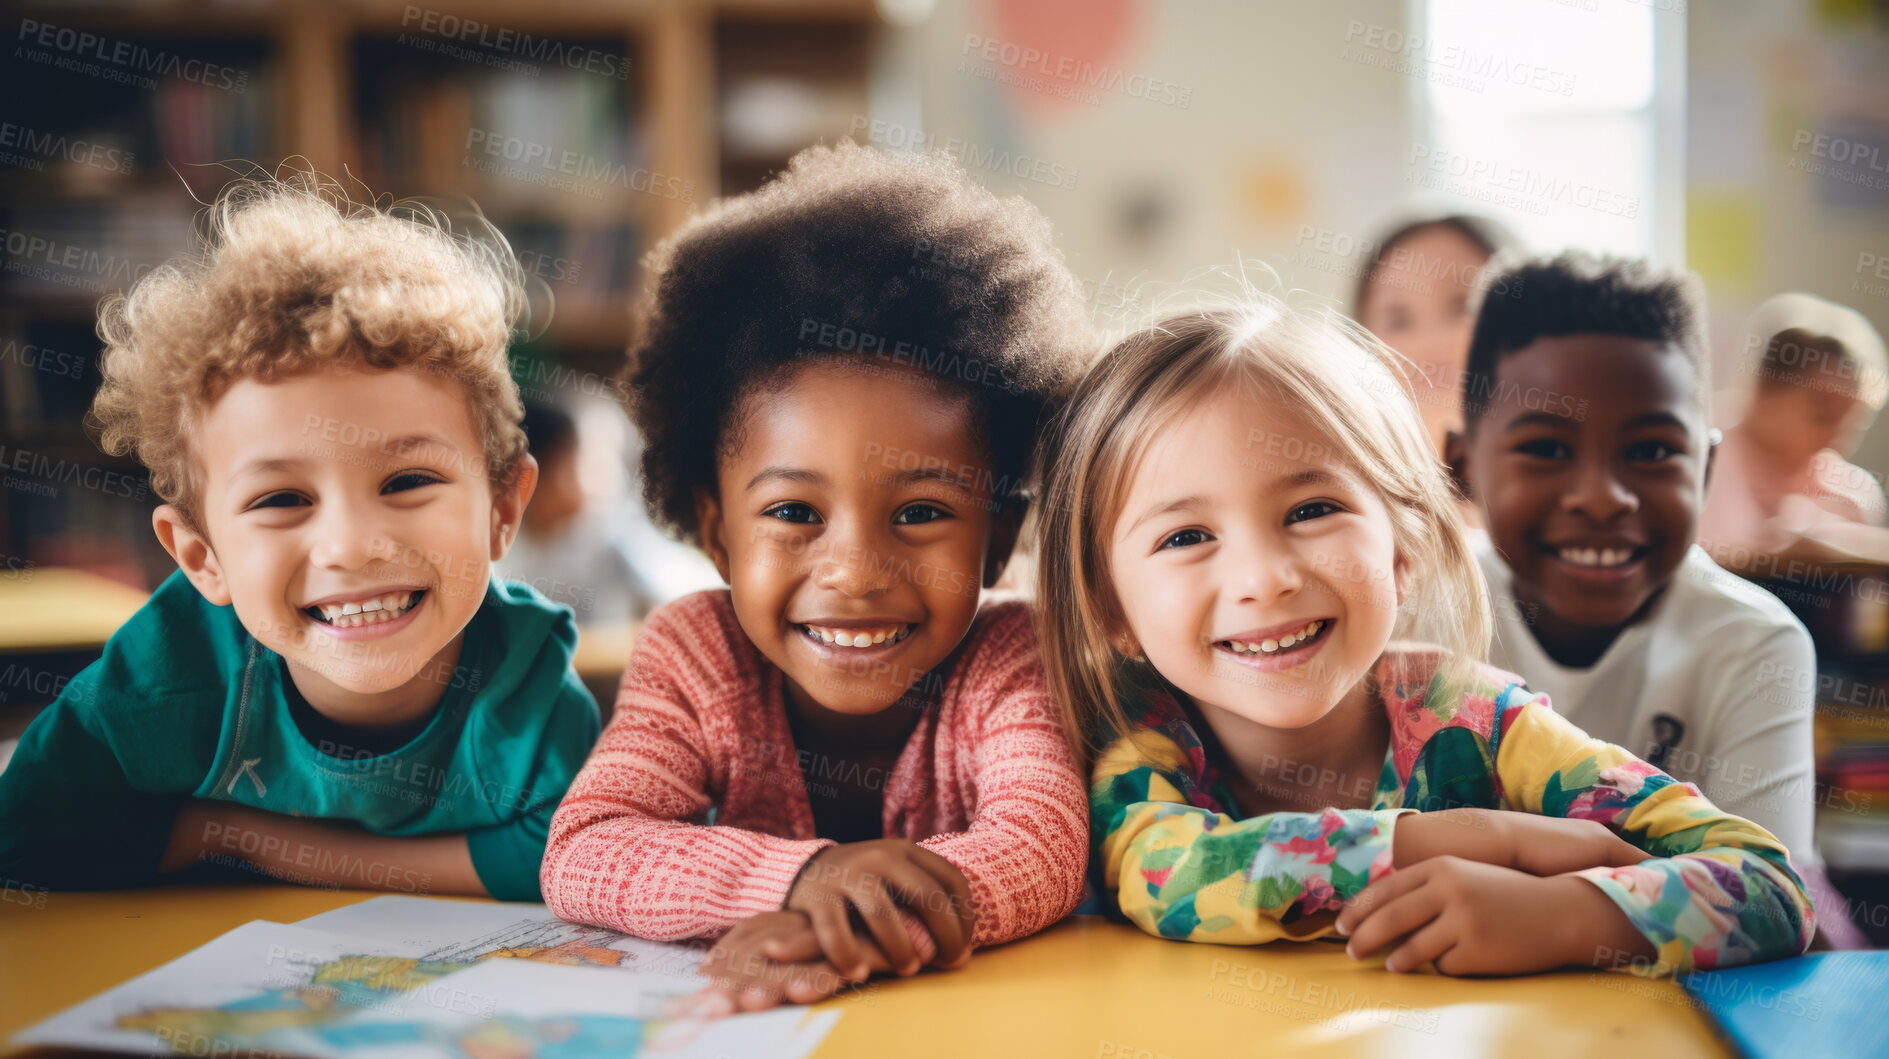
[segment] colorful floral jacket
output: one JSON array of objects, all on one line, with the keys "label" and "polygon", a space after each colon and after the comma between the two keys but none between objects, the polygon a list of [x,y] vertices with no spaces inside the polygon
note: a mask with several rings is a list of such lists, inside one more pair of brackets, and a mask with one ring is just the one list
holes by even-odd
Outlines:
[{"label": "colorful floral jacket", "polygon": [[1436,648],[1395,648],[1378,664],[1378,683],[1393,733],[1370,810],[1281,811],[1239,820],[1233,801],[1185,712],[1171,696],[1149,694],[1138,705],[1140,730],[1112,740],[1096,760],[1090,789],[1091,825],[1107,897],[1136,925],[1163,938],[1231,944],[1323,937],[1332,932],[1329,913],[1391,870],[1395,820],[1405,812],[1477,806],[1599,821],[1649,855],[1633,867],[1588,869],[1579,873],[1605,892],[1658,951],[1656,964],[1628,965],[1637,973],[1672,974],[1795,955],[1807,947],[1815,927],[1811,905],[1781,843],[1757,825],[1719,811],[1698,792],[1616,746],[1587,737],[1511,675],[1480,666],[1466,694],[1441,695]]}]

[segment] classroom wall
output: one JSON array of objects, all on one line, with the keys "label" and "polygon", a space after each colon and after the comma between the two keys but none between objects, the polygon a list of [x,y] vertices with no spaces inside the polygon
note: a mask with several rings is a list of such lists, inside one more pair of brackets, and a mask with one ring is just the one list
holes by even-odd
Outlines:
[{"label": "classroom wall", "polygon": [[[1205,268],[1263,260],[1290,286],[1347,304],[1361,258],[1355,248],[1404,216],[1436,208],[1407,177],[1409,145],[1429,141],[1421,79],[1354,60],[1360,25],[1383,35],[1421,31],[1422,3],[1390,0],[1330,5],[1265,0],[1228,5],[1122,0],[1068,5],[1070,19],[1048,30],[1018,21],[993,2],[938,3],[916,27],[888,31],[872,111],[854,120],[858,138],[883,145],[944,148],[993,189],[1025,195],[1048,215],[1102,325],[1121,331],[1181,289],[1201,285]],[[1876,147],[1875,166],[1889,163],[1889,39],[1858,5],[1808,0],[1652,0],[1661,27],[1660,60],[1680,68],[1659,81],[1660,143],[1651,158],[1652,255],[1699,271],[1708,282],[1710,331],[1719,383],[1737,382],[1743,322],[1760,300],[1782,289],[1804,289],[1855,307],[1889,330],[1889,280],[1874,279],[1869,262],[1889,258],[1889,192],[1810,172],[1818,133]],[[1066,59],[1160,79],[1186,90],[1185,105],[1113,90],[1063,100],[1049,72]],[[1889,428],[1868,433],[1856,461],[1880,474],[1889,470]],[[1001,46],[1038,47],[1047,58],[1006,62]],[[1889,181],[1867,161],[1847,168]],[[1080,19],[1100,23],[1085,33],[1071,27]],[[1032,83],[1001,85],[1000,73]]]},{"label": "classroom wall", "polygon": [[[1386,175],[1399,172],[1412,135],[1412,80],[1345,61],[1346,33],[1358,24],[1402,31],[1407,17],[1404,0],[1371,0],[1343,5],[1266,2],[1203,6],[1174,0],[1142,4],[1110,0],[1080,7],[1108,25],[1083,32],[1068,23],[1040,29],[1003,16],[991,2],[941,3],[918,29],[894,32],[887,61],[915,72],[903,100],[889,104],[864,137],[892,144],[916,119],[927,143],[973,159],[968,168],[990,187],[1027,196],[1049,216],[1075,272],[1091,290],[1098,320],[1107,327],[1155,304],[1204,268],[1257,260],[1278,268],[1290,285],[1328,296],[1346,298],[1353,282],[1338,271],[1354,263],[1341,256],[1307,254],[1314,239],[1301,242],[1301,225],[1324,230],[1325,238],[1369,239],[1396,208],[1396,193],[1387,194]],[[1122,88],[1068,101],[1040,83],[1065,60],[1122,70]],[[1048,39],[1050,57],[1031,64],[986,60],[985,41],[1028,44]],[[995,150],[1029,158],[1028,178],[975,165]],[[1003,85],[991,78],[997,71],[1035,77],[1038,87]]]},{"label": "classroom wall", "polygon": [[[1863,5],[1805,0],[1717,0],[1691,4],[1688,74],[1688,261],[1706,278],[1711,294],[1711,336],[1722,390],[1739,381],[1744,321],[1761,300],[1781,290],[1803,290],[1857,308],[1881,331],[1889,333],[1889,278],[1877,278],[1871,263],[1889,256],[1889,36]],[[1889,429],[1879,425],[1866,436],[1854,461],[1880,475],[1889,472]]]}]

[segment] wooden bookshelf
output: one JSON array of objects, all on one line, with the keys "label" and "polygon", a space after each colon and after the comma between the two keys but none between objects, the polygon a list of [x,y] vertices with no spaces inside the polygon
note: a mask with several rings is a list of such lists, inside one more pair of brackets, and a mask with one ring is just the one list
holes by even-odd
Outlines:
[{"label": "wooden bookshelf", "polygon": [[[43,158],[0,159],[0,227],[111,261],[71,271],[10,267],[0,278],[0,360],[0,445],[140,476],[135,464],[99,454],[81,427],[82,413],[98,383],[94,319],[99,299],[188,244],[193,214],[236,172],[215,163],[275,164],[291,159],[397,198],[419,197],[454,210],[473,203],[506,234],[533,280],[534,337],[520,349],[533,359],[607,377],[619,367],[642,258],[650,246],[723,191],[752,188],[804,143],[844,136],[850,114],[864,112],[877,15],[872,0],[452,0],[446,2],[133,0],[71,8],[51,0],[27,0],[19,18],[220,68],[224,82],[159,73],[140,83],[53,66],[86,55],[24,39],[43,59],[10,62],[0,81],[13,121],[42,133],[104,143],[128,162],[116,167]],[[66,565],[126,566],[120,547],[92,556],[85,539],[130,533],[126,547],[153,577],[170,565],[150,540],[147,497],[140,508],[105,516],[96,494],[49,497],[0,491],[0,555],[52,555]],[[731,93],[752,92],[756,82],[822,102],[822,116],[764,150],[722,128]],[[23,363],[23,346],[45,346],[86,362],[71,379]]]}]

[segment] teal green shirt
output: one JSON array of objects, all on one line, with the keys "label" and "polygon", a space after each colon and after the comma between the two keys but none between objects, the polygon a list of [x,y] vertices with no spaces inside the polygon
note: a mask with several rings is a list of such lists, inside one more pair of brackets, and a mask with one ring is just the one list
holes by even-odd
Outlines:
[{"label": "teal green shirt", "polygon": [[[403,747],[371,756],[311,743],[292,717],[284,659],[248,635],[231,608],[212,605],[178,572],[108,642],[100,659],[82,671],[28,727],[0,779],[0,878],[59,889],[113,888],[151,883],[179,806],[185,798],[218,799],[278,813],[354,822],[375,833],[400,837],[466,831],[472,863],[488,892],[501,899],[540,900],[539,869],[552,813],[600,732],[598,708],[570,666],[577,633],[570,612],[523,585],[494,582],[468,625],[457,668],[438,677],[447,688],[432,718]],[[338,860],[325,866],[359,873],[364,888],[403,888],[385,866]]]}]

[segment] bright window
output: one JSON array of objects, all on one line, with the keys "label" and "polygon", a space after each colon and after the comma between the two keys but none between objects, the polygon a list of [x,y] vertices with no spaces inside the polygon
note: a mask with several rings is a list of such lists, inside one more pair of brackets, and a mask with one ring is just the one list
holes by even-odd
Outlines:
[{"label": "bright window", "polygon": [[1573,247],[1680,262],[1683,249],[1681,168],[1684,15],[1667,9],[1671,0],[1415,0],[1411,25],[1423,27],[1421,41],[1404,46],[1421,87],[1420,138],[1410,151],[1409,172],[1424,210],[1477,212],[1504,222],[1535,251]]}]

